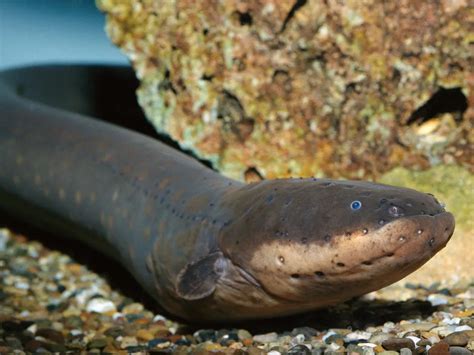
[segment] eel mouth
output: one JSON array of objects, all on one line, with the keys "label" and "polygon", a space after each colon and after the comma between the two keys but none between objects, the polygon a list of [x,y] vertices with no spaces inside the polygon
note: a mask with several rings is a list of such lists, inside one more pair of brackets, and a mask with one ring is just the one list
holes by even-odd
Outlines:
[{"label": "eel mouth", "polygon": [[[366,253],[361,252],[352,257],[358,262],[352,264],[348,263],[349,267],[344,268],[340,267],[333,272],[327,273],[334,276],[355,274],[374,267],[379,267],[384,264],[387,269],[392,265],[407,266],[413,264],[417,265],[421,262],[423,263],[427,261],[443,248],[444,248],[454,233],[455,222],[452,214],[448,212],[441,212],[434,215],[421,215],[402,218],[393,221],[380,230],[376,232],[368,238],[377,239],[378,248],[367,248]],[[371,254],[371,249],[377,251]],[[341,266],[341,262],[336,266]]]}]

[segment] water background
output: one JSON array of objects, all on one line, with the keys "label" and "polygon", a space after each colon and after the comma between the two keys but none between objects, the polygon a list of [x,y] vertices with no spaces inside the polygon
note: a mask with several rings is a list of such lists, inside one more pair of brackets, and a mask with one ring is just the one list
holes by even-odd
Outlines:
[{"label": "water background", "polygon": [[71,62],[82,63],[112,63],[127,64],[127,59],[109,40],[104,32],[105,16],[96,8],[94,0],[0,0],[0,69],[16,66],[43,63],[67,63]]}]

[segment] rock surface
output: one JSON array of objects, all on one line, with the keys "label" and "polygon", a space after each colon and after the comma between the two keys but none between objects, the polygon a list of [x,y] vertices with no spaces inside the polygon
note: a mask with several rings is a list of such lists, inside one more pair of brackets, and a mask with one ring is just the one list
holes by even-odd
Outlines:
[{"label": "rock surface", "polygon": [[355,178],[375,178],[396,166],[424,168],[441,163],[456,163],[474,169],[473,131],[474,75],[473,38],[474,8],[465,0],[383,2],[379,1],[284,1],[266,0],[252,1],[232,0],[226,1],[202,0],[195,2],[172,0],[162,2],[126,0],[97,0],[98,7],[107,14],[107,31],[111,39],[129,57],[142,83],[138,91],[139,102],[158,131],[168,134],[182,146],[209,160],[222,173],[242,180],[294,176],[321,176]]}]

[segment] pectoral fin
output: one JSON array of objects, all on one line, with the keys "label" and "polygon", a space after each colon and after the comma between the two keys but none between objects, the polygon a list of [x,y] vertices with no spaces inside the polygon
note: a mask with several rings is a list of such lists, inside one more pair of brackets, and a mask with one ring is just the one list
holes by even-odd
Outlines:
[{"label": "pectoral fin", "polygon": [[188,264],[182,269],[178,276],[176,290],[179,296],[187,300],[198,300],[206,297],[212,294],[215,290],[217,281],[222,274],[224,273],[227,266],[227,261],[221,252],[216,252],[208,255],[203,258]]}]

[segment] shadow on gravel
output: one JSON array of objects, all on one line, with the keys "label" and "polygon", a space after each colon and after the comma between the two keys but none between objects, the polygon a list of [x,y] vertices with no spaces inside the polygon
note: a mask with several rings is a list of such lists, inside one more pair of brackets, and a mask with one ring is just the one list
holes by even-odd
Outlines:
[{"label": "shadow on gravel", "polygon": [[282,333],[285,332],[291,332],[295,328],[304,328],[308,327],[318,330],[323,330],[331,328],[340,328],[363,329],[369,326],[383,325],[386,322],[397,322],[408,319],[427,317],[437,310],[437,307],[433,307],[430,302],[417,300],[410,300],[401,302],[387,301],[368,301],[356,299],[339,305],[299,315],[275,319],[254,321],[229,324],[221,324],[217,327],[211,324],[203,324],[183,326],[180,330],[181,334],[191,333],[204,327],[217,329],[224,328],[230,329],[235,328],[241,328],[246,329],[253,334],[262,334],[272,332]]}]

